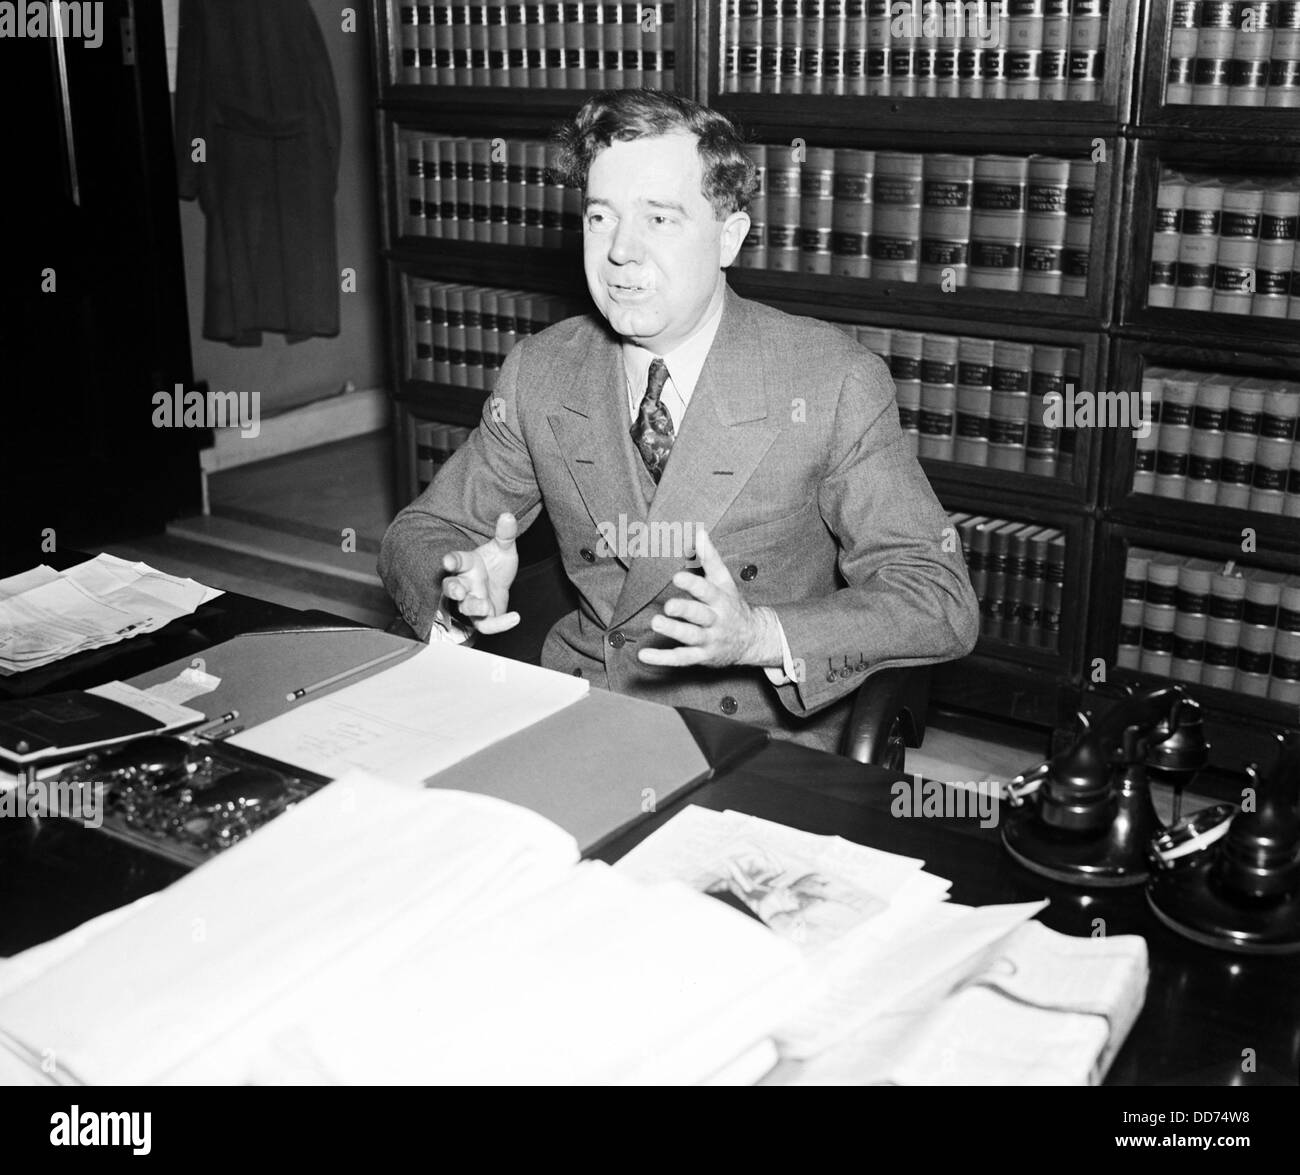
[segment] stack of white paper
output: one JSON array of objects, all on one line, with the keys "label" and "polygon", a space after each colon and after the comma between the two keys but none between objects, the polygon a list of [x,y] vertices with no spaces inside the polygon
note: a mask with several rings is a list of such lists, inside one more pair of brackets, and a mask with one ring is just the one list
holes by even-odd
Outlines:
[{"label": "stack of white paper", "polygon": [[798,953],[744,917],[681,887],[642,887],[599,865],[578,866],[573,838],[532,812],[487,797],[399,787],[357,773],[335,782],[142,906],[65,949],[48,945],[0,966],[0,1040],[32,1080],[105,1083],[296,1081],[391,1082],[704,1081],[754,1053],[789,1009],[803,975]]},{"label": "stack of white paper", "polygon": [[108,645],[144,633],[153,632],[221,594],[194,581],[167,575],[142,563],[131,563],[105,553],[61,573],[45,565],[0,581],[0,674],[10,674],[40,667],[76,653]]},{"label": "stack of white paper", "polygon": [[783,1063],[775,1078],[783,1083],[1084,1083],[1100,1081],[1142,1006],[1146,983],[1146,943],[1133,936],[1100,941],[1060,936],[1031,920],[1047,902],[973,908],[945,902],[950,883],[921,871],[925,863],[735,813],[690,807],[625,856],[618,867],[644,882],[676,878],[695,888],[739,901],[775,932],[802,947],[813,978],[799,1007],[776,1033]]}]

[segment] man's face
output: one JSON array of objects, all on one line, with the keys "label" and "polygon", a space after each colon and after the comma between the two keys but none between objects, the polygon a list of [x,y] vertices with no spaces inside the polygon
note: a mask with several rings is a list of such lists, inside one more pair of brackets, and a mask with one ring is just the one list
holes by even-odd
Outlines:
[{"label": "man's face", "polygon": [[722,270],[733,261],[749,227],[748,215],[739,211],[720,221],[702,192],[703,168],[694,133],[685,132],[614,143],[597,154],[589,169],[584,214],[584,265],[589,289],[597,306],[617,333],[661,355],[671,352],[703,323],[722,298],[725,281]]}]

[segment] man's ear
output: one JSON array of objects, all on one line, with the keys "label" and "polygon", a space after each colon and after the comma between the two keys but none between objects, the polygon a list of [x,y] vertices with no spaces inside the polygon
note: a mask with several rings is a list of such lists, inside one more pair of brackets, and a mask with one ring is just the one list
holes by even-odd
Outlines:
[{"label": "man's ear", "polygon": [[721,234],[721,250],[720,266],[724,269],[733,264],[741,246],[749,231],[751,221],[747,212],[738,211],[730,214],[723,223]]}]

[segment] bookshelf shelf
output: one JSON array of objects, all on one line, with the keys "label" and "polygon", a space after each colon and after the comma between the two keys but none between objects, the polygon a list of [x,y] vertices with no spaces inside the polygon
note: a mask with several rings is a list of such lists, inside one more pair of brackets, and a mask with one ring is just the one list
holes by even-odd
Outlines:
[{"label": "bookshelf shelf", "polygon": [[960,138],[963,149],[983,143],[1034,140],[1036,150],[1046,153],[1090,148],[1093,137],[1113,135],[1118,121],[1114,107],[1098,102],[804,95],[773,95],[727,93],[718,95],[710,104],[747,128],[758,125],[859,139],[868,127],[872,135],[893,137],[906,132],[912,149],[952,147],[954,139]]},{"label": "bookshelf shelf", "polygon": [[410,271],[448,280],[517,287],[523,286],[543,292],[585,297],[586,287],[582,276],[580,247],[553,249],[429,238],[402,237],[383,253],[388,260]]}]

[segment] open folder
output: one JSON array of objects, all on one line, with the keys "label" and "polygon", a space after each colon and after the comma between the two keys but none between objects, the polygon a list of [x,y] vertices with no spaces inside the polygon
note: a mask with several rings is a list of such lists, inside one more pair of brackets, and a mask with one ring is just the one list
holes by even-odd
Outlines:
[{"label": "open folder", "polygon": [[[232,744],[329,779],[356,768],[417,784],[494,796],[531,808],[573,834],[584,854],[703,780],[764,746],[768,736],[760,729],[700,712],[683,711],[589,687],[584,680],[480,651],[447,644],[424,645],[398,637],[364,631],[254,634],[229,641],[202,653],[202,669],[221,680],[218,689],[195,701],[212,717],[237,709],[246,731],[229,740]],[[286,695],[301,686],[371,662],[390,653],[395,659],[291,703]],[[192,662],[181,660],[131,680],[143,688],[172,680]]]}]

